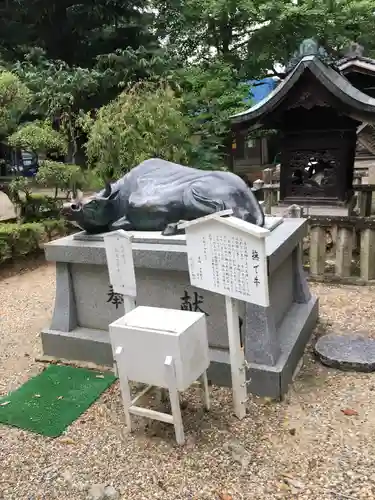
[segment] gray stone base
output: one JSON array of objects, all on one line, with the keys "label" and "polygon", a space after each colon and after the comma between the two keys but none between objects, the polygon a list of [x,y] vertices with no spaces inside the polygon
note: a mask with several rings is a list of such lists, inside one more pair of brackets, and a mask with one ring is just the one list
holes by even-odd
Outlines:
[{"label": "gray stone base", "polygon": [[318,319],[319,309],[318,299],[312,296],[309,302],[305,304],[294,304],[288,316],[283,322],[278,332],[281,340],[281,354],[274,366],[254,364],[250,364],[247,378],[252,380],[248,387],[249,392],[262,397],[269,397],[277,400],[281,399],[288,392],[288,386],[292,383],[295,372],[298,368],[299,363]]},{"label": "gray stone base", "polygon": [[113,366],[113,357],[111,345],[109,339],[109,334],[107,331],[84,328],[77,328],[69,332],[58,331],[45,328],[41,333],[41,338],[44,355],[69,360],[91,362],[99,365],[108,366]]},{"label": "gray stone base", "polygon": [[[266,250],[268,270],[269,306],[263,307],[239,301],[239,312],[244,353],[249,367],[249,393],[280,400],[287,391],[318,317],[318,300],[311,295],[302,266],[300,242],[305,235],[307,224],[306,219],[290,218],[283,220],[269,220],[270,233],[266,240]],[[44,354],[55,358],[96,363],[112,367],[113,361],[107,326],[124,314],[123,297],[113,293],[110,287],[103,236],[78,234],[50,242],[45,247],[47,260],[56,262],[56,295],[54,312],[50,325],[41,334]],[[214,384],[230,386],[229,348],[224,296],[192,287],[189,278],[185,235],[167,237],[151,232],[134,232],[133,253],[137,286],[137,305],[202,311],[206,314],[208,342],[210,346],[211,362],[209,377]]]},{"label": "gray stone base", "polygon": [[[256,395],[280,400],[287,391],[310,336],[318,317],[318,300],[313,296],[307,304],[294,304],[289,314],[285,319],[280,327],[279,332],[281,342],[281,354],[275,366],[250,363],[247,378],[252,380],[248,387],[248,391]],[[113,358],[108,332],[104,331],[79,327],[69,332],[58,331],[45,328],[41,334],[44,355],[79,361],[93,362],[99,365],[113,366]],[[211,363],[208,373],[209,380],[216,385],[231,387],[231,377],[229,361],[229,354],[226,350],[210,349]]]}]

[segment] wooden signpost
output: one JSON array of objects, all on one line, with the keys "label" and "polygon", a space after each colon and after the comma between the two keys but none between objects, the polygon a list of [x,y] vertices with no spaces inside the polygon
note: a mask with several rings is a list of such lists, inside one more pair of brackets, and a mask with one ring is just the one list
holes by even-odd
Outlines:
[{"label": "wooden signpost", "polygon": [[225,296],[232,380],[234,409],[237,417],[241,419],[246,415],[247,386],[244,352],[240,337],[238,309],[238,300],[255,304],[265,307],[269,306],[269,296],[265,239],[270,231],[231,216],[233,210],[225,210],[188,222],[182,222],[178,227],[186,230],[186,240],[190,281],[193,286],[221,294]]},{"label": "wooden signpost", "polygon": [[[104,237],[107,265],[109,276],[109,280],[114,292],[123,295],[124,303],[124,310],[125,315],[135,308],[135,299],[137,291],[132,250],[132,236],[123,230],[118,230],[113,232],[107,233]],[[115,359],[114,368],[114,372],[117,377],[118,374],[118,368],[115,354],[119,346],[114,345],[111,338],[111,344]]]},{"label": "wooden signpost", "polygon": [[132,236],[123,230],[118,230],[105,235],[104,239],[109,277],[114,292],[123,295],[124,301],[125,314],[135,308],[135,298],[137,293],[132,248]]}]

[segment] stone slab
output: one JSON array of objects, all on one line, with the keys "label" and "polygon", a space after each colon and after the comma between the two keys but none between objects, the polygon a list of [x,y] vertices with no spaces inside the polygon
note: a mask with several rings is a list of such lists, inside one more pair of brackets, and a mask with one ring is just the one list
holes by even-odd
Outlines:
[{"label": "stone slab", "polygon": [[[160,232],[133,232],[133,257],[135,267],[174,270],[188,270],[185,235],[163,237]],[[73,234],[45,244],[45,253],[47,261],[88,264],[106,265],[106,258],[104,244],[100,239],[78,240],[79,235],[84,233]],[[285,219],[274,228],[266,239],[266,254],[268,258],[269,275],[273,273],[292,252],[295,247],[306,234],[307,224],[306,218],[299,219]],[[102,238],[102,234],[95,237]]]},{"label": "stone slab", "polygon": [[344,370],[350,370],[362,372],[370,372],[375,371],[375,340],[362,335],[340,335],[330,334],[322,337],[318,340],[315,346],[315,351],[322,363],[328,366]]},{"label": "stone slab", "polygon": [[[185,243],[185,235],[163,236],[160,232],[148,231],[129,231],[128,233],[133,236],[133,242],[162,243],[170,243],[184,245]],[[73,239],[79,241],[104,241],[104,236],[109,233],[91,234],[85,232],[84,230],[73,235]],[[265,220],[264,228],[272,231],[283,222],[283,217],[275,217],[267,216]]]}]

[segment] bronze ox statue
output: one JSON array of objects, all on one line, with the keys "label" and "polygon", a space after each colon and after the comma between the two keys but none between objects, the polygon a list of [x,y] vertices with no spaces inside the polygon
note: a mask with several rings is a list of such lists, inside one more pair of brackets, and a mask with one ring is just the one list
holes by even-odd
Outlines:
[{"label": "bronze ox statue", "polygon": [[242,179],[233,173],[224,171],[206,171],[184,166],[159,159],[149,159],[134,168],[116,182],[107,185],[103,190],[89,197],[81,197],[63,205],[62,215],[88,233],[101,233],[119,229],[147,231],[162,231],[163,235],[178,234],[177,225],[180,220],[192,220],[221,210],[232,209],[234,216],[259,226],[264,226],[264,214],[254,194]]}]

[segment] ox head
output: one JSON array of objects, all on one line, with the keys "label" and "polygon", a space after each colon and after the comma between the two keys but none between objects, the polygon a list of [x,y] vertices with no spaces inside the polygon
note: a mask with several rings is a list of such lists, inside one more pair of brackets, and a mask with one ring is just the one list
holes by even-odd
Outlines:
[{"label": "ox head", "polygon": [[104,190],[89,197],[84,197],[82,192],[78,192],[76,198],[65,203],[61,210],[61,215],[66,219],[82,229],[92,233],[97,232],[105,232],[110,224],[117,218],[115,203],[118,196],[118,191],[112,191],[111,185],[107,184]]}]

